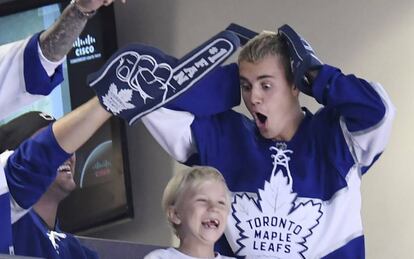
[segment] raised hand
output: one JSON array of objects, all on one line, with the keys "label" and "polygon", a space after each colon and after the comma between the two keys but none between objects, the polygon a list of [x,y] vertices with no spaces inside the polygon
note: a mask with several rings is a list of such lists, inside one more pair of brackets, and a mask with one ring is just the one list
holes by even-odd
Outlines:
[{"label": "raised hand", "polygon": [[[74,1],[79,9],[83,12],[88,13],[93,12],[100,8],[102,5],[107,6],[116,0],[74,0]],[[124,3],[127,1],[125,0],[121,0],[122,3]]]},{"label": "raised hand", "polygon": [[323,64],[320,60],[315,54],[315,52],[308,42],[293,30],[290,26],[285,24],[278,29],[278,33],[286,40],[289,50],[291,62],[291,66],[294,77],[295,85],[304,93],[308,95],[313,96],[312,92],[311,79],[308,75],[314,75],[314,71],[320,68]]},{"label": "raised hand", "polygon": [[[57,21],[49,28],[40,35],[39,41],[42,52],[47,59],[51,61],[58,61],[62,60],[72,47],[73,43],[83,30],[88,20],[92,17],[96,10],[102,6],[111,4],[114,0],[72,0],[70,4],[65,9]],[[126,0],[121,0],[124,4]]]},{"label": "raised hand", "polygon": [[166,54],[155,48],[139,44],[131,44],[121,49],[115,53],[100,71],[88,76],[88,84],[93,87],[102,104],[106,110],[125,119],[131,124],[144,115],[164,105],[187,90],[214,68],[226,60],[236,50],[240,43],[238,38],[233,32],[225,31],[220,33],[179,60]]}]

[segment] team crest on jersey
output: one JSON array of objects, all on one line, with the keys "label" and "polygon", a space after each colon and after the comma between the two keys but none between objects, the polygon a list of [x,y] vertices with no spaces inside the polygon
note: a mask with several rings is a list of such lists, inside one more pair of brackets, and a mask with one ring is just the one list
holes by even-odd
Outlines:
[{"label": "team crest on jersey", "polygon": [[296,202],[297,194],[292,191],[292,186],[293,180],[290,173],[289,164],[290,157],[288,155],[294,151],[276,146],[270,149],[276,153],[272,154],[273,162],[273,170],[269,181],[265,181],[263,189],[259,189],[256,197],[252,197],[247,194],[236,194],[232,206],[232,215],[236,222],[236,227],[239,234],[236,240],[228,240],[235,243],[231,244],[236,254],[248,258],[305,258],[304,253],[308,248],[306,243],[308,238],[312,235],[312,230],[319,225],[319,220],[323,214],[321,210],[322,204],[313,201],[301,202]]}]

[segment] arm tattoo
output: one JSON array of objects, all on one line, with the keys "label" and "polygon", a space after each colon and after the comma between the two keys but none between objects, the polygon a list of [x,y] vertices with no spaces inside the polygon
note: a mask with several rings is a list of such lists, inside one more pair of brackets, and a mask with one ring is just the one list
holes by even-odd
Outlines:
[{"label": "arm tattoo", "polygon": [[82,14],[74,5],[71,4],[66,7],[64,11],[57,21],[48,29],[40,35],[40,46],[43,53],[46,58],[51,61],[59,61],[69,52],[72,47],[73,43],[82,31],[85,26],[87,21],[87,17]]}]

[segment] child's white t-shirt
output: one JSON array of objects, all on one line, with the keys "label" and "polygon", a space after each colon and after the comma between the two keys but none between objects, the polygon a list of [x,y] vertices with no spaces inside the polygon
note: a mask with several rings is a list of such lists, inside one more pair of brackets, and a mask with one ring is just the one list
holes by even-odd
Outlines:
[{"label": "child's white t-shirt", "polygon": [[[153,251],[145,256],[144,259],[201,259],[203,258],[194,257],[181,253],[181,252],[174,248],[170,247],[171,248],[163,249],[158,249]],[[234,257],[230,257],[219,255],[221,254],[216,253],[216,255],[213,259],[234,259]]]}]

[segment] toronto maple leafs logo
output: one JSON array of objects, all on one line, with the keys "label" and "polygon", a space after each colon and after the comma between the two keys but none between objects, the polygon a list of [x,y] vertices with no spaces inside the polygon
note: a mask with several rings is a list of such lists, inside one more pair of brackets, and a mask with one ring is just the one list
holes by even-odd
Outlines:
[{"label": "toronto maple leafs logo", "polygon": [[109,88],[108,93],[102,97],[102,101],[109,111],[116,115],[123,111],[123,110],[132,109],[136,107],[131,103],[130,102],[132,98],[132,90],[130,89],[122,89],[118,91],[118,90],[117,86],[113,83],[112,83]]},{"label": "toronto maple leafs logo", "polygon": [[[322,215],[321,208],[322,204],[310,201],[304,203],[300,202],[296,202],[297,194],[292,191],[292,179],[288,165],[289,159],[288,155],[293,151],[280,149],[277,147],[271,147],[276,153],[272,155],[274,168],[269,181],[265,181],[264,188],[258,190],[258,197],[252,197],[247,194],[236,194],[232,206],[232,216],[236,221],[236,226],[228,226],[238,232],[238,236],[229,237],[226,231],[226,236],[236,254],[248,258],[305,258],[304,253],[307,249],[306,242],[308,237],[312,234],[312,230],[317,226]],[[280,169],[275,170],[283,165],[286,167],[287,174]]]}]

